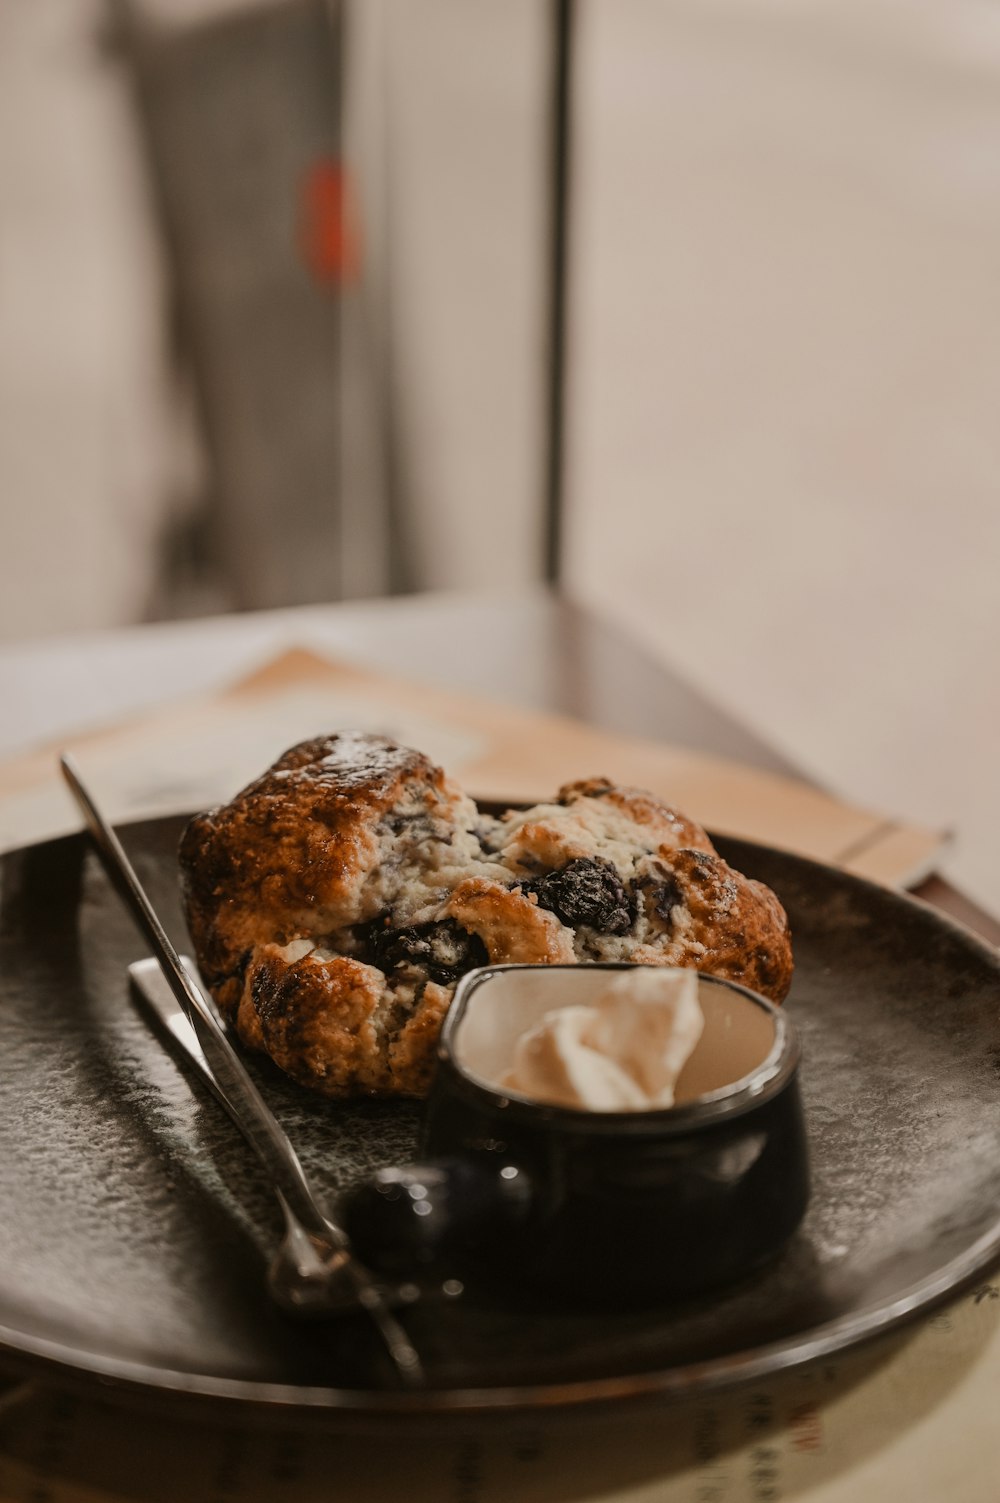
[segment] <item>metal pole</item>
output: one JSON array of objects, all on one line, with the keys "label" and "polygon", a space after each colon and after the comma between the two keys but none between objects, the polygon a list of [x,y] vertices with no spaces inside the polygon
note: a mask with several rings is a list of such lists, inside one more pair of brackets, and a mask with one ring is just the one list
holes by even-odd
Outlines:
[{"label": "metal pole", "polygon": [[568,254],[572,116],[571,97],[575,0],[552,0],[552,71],[549,178],[548,347],[546,443],[544,485],[545,524],[544,547],[544,570],[547,581],[558,586],[561,575],[564,533],[564,463]]}]

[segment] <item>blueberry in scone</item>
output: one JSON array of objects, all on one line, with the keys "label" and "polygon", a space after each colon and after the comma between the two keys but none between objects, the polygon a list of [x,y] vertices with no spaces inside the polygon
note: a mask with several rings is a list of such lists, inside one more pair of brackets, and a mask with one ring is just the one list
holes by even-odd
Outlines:
[{"label": "blueberry in scone", "polygon": [[792,961],[787,919],[773,892],[728,867],[700,827],[648,793],[596,779],[566,784],[551,802],[490,817],[423,755],[379,736],[346,732],[298,744],[227,805],[193,818],[182,839],[180,858],[187,919],[200,969],[219,1006],[246,1045],[265,1052],[294,1079],[329,1096],[423,1095],[430,1081],[438,1032],[461,974],[486,962],[566,963],[606,960],[687,966],[743,983],[780,1002],[791,983]]}]

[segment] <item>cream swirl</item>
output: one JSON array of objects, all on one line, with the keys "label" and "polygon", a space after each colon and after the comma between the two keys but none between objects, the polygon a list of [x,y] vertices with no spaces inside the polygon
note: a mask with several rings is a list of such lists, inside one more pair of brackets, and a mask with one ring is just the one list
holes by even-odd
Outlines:
[{"label": "cream swirl", "polygon": [[677,1080],[700,1038],[705,1021],[698,998],[698,977],[692,970],[657,967],[635,967],[612,980],[593,1005],[560,1007],[545,1014],[538,1023],[517,1040],[511,1067],[501,1082],[505,1088],[544,1103],[601,1111],[649,1110],[673,1106]]}]

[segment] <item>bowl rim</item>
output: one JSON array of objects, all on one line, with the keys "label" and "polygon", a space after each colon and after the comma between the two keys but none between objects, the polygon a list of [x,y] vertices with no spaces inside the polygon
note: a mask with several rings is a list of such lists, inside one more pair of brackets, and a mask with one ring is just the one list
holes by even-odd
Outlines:
[{"label": "bowl rim", "polygon": [[465,1068],[455,1054],[456,1037],[473,994],[497,975],[515,971],[578,971],[582,969],[622,972],[639,969],[693,969],[618,962],[585,962],[570,964],[539,965],[522,963],[490,964],[467,972],[460,981],[440,1034],[437,1051],[439,1069],[430,1096],[439,1094],[443,1077],[450,1073],[465,1094],[475,1097],[484,1109],[503,1113],[525,1125],[575,1132],[673,1135],[697,1131],[731,1121],[761,1107],[780,1095],[795,1078],[802,1054],[795,1028],[782,1008],[743,984],[696,970],[699,982],[732,990],[769,1014],[776,1034],[767,1056],[753,1071],[735,1081],[680,1105],[642,1110],[599,1111],[541,1102],[517,1092],[501,1090]]}]

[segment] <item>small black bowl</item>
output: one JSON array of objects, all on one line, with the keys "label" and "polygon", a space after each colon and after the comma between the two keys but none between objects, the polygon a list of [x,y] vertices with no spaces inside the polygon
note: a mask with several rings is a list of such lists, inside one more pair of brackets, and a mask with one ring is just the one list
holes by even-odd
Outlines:
[{"label": "small black bowl", "polygon": [[640,1303],[689,1296],[742,1276],[779,1251],[803,1218],[809,1192],[806,1138],[797,1077],[800,1051],[788,1018],[767,1000],[742,986],[700,974],[699,992],[706,1028],[677,1083],[675,1106],[652,1110],[594,1111],[540,1103],[500,1086],[517,1038],[552,1008],[594,1001],[612,973],[636,968],[623,965],[521,966],[488,966],[469,973],[460,984],[439,1041],[437,1072],[428,1103],[423,1145],[428,1161],[408,1168],[383,1170],[347,1197],[342,1212],[362,1257],[397,1276],[477,1267],[514,1281],[597,1303]]}]

